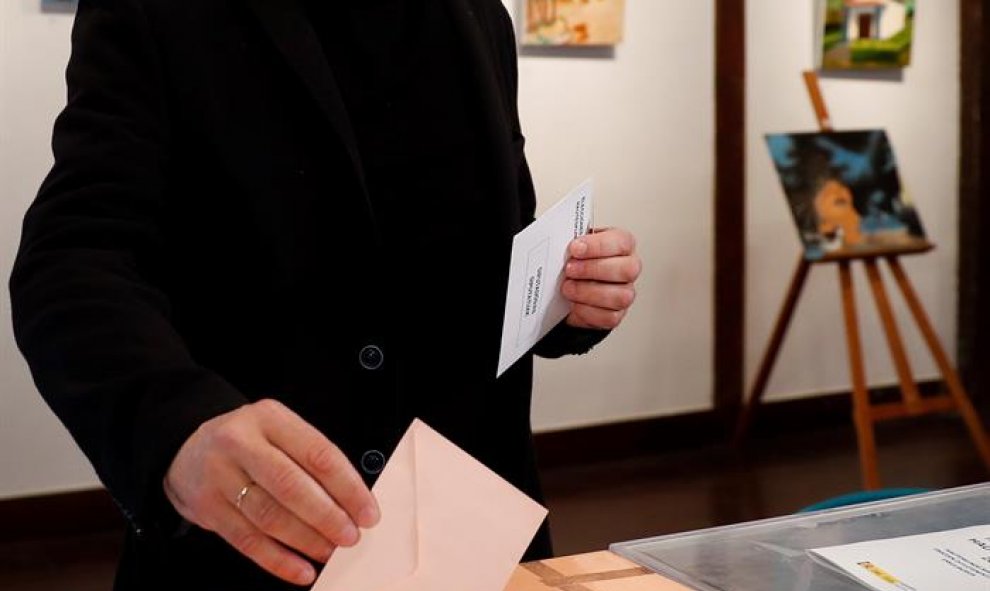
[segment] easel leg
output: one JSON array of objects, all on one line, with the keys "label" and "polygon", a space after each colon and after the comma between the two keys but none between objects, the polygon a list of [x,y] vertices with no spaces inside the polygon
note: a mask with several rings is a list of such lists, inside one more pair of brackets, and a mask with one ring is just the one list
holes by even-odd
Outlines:
[{"label": "easel leg", "polygon": [[871,287],[888,343],[892,358],[898,377],[902,394],[909,411],[920,409],[921,398],[917,387],[903,343],[877,263],[875,259],[868,259],[864,262]]},{"label": "easel leg", "polygon": [[896,257],[888,257],[888,262],[896,280],[946,382],[949,393],[955,401],[958,409],[966,424],[973,442],[987,467],[990,468],[990,440],[968,396],[956,371],[950,362],[946,353],[905,272]]},{"label": "easel leg", "polygon": [[779,314],[771,337],[762,360],[754,383],[738,420],[734,440],[735,445],[740,445],[745,437],[756,409],[760,404],[788,328],[807,277],[811,264],[801,256],[793,275],[790,286]]},{"label": "easel leg", "polygon": [[857,435],[864,488],[868,490],[874,490],[880,487],[875,438],[865,375],[852,276],[849,261],[839,261],[840,282],[853,388],[853,414]]}]

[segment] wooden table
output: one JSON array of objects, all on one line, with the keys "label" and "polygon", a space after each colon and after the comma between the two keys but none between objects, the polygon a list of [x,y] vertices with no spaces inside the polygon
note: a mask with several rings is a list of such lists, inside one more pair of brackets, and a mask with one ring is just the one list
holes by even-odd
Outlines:
[{"label": "wooden table", "polygon": [[604,551],[522,564],[515,571],[505,591],[691,591],[690,589],[654,573],[610,552]]}]

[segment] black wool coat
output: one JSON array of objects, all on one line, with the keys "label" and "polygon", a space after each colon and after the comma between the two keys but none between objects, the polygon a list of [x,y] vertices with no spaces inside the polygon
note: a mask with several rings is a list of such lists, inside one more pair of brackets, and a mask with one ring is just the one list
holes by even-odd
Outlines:
[{"label": "black wool coat", "polygon": [[[516,55],[512,25],[499,0],[444,0],[470,68],[493,192],[488,214],[495,229],[487,254],[496,290],[463,296],[477,299],[477,316],[443,322],[441,310],[403,310],[402,289],[429,287],[439,274],[424,272],[423,286],[395,285],[395,271],[407,253],[390,252],[366,189],[353,132],[320,43],[297,0],[81,0],[73,33],[73,50],[67,73],[69,100],[54,129],[55,164],[25,218],[21,245],[10,282],[15,333],[41,393],[86,454],[130,525],[116,585],[117,590],[278,589],[283,587],[208,531],[175,527],[179,518],[162,494],[162,478],[180,446],[203,421],[261,398],[278,398],[326,434],[372,482],[377,460],[386,457],[416,415],[531,495],[540,499],[529,423],[532,361],[528,355],[498,380],[494,376],[511,237],[534,218],[535,200],[516,109]],[[560,325],[535,350],[549,357],[586,351],[605,334]],[[527,554],[530,559],[551,552],[546,528]],[[456,297],[456,277],[436,289],[445,297]]]}]

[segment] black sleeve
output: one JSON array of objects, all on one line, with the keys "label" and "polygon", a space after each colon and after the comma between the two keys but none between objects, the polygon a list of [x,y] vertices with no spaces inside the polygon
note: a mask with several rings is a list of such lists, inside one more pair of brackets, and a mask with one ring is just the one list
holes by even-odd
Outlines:
[{"label": "black sleeve", "polygon": [[170,321],[169,298],[155,282],[164,248],[159,221],[165,206],[169,156],[169,124],[160,59],[140,0],[80,0],[72,40],[72,56],[67,70],[68,104],[55,123],[53,142],[55,164],[25,216],[20,247],[10,281],[15,335],[43,397],[73,436],[137,533],[151,535],[176,519],[162,492],[162,477],[181,445],[203,421],[245,404],[244,396],[218,376],[197,364]]},{"label": "black sleeve", "polygon": [[[535,219],[536,199],[534,186],[530,170],[525,155],[525,138],[522,132],[518,109],[518,63],[517,46],[513,23],[504,6],[499,5],[496,9],[500,12],[501,17],[499,21],[502,32],[500,39],[502,71],[507,89],[505,102],[508,106],[511,125],[513,149],[518,165],[518,192],[521,203],[522,226],[526,226]],[[611,331],[596,329],[575,328],[561,322],[534,347],[533,352],[540,357],[556,358],[571,354],[585,354],[608,336]]]}]

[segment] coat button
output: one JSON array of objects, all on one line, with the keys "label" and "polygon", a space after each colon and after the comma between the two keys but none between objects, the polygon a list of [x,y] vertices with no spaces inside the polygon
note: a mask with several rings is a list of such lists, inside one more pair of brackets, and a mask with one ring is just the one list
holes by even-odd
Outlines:
[{"label": "coat button", "polygon": [[379,474],[384,469],[385,463],[385,457],[383,453],[377,450],[369,450],[364,453],[361,458],[360,463],[362,469],[366,474],[373,475]]},{"label": "coat button", "polygon": [[383,365],[384,359],[384,355],[382,350],[380,347],[373,345],[369,345],[362,348],[359,354],[359,362],[362,368],[373,371],[379,369]]}]

